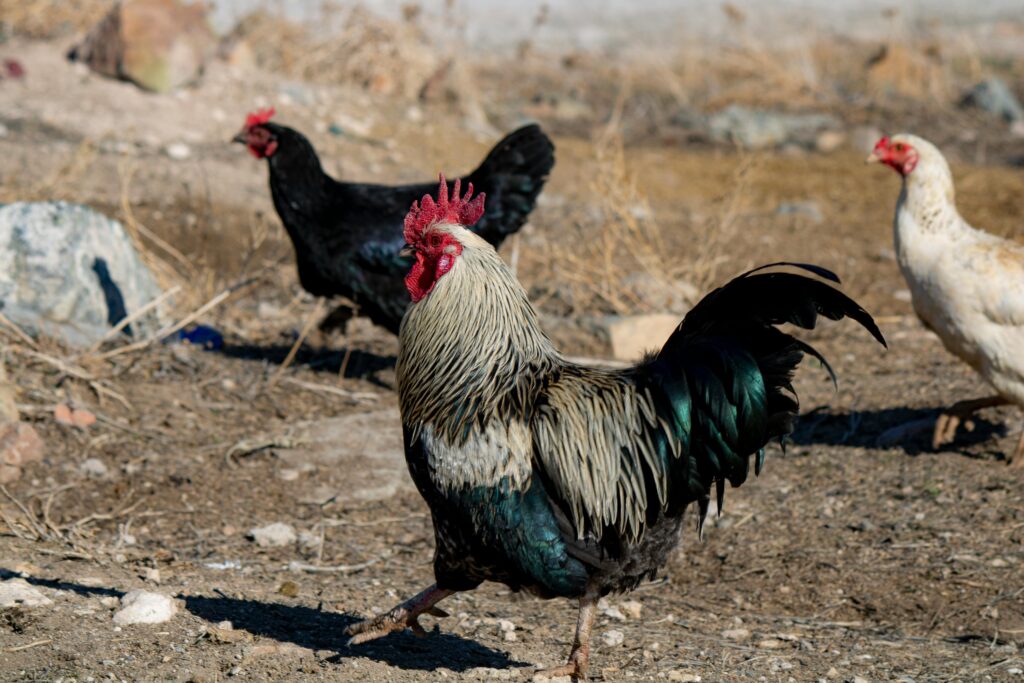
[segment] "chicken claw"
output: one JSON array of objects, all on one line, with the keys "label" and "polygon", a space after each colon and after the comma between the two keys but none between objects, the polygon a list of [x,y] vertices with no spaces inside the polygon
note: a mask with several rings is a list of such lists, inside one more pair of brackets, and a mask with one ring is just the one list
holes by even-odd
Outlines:
[{"label": "chicken claw", "polygon": [[969,430],[974,428],[969,419],[975,412],[985,408],[994,407],[1007,404],[1007,400],[999,395],[977,399],[960,401],[943,411],[936,420],[932,443],[933,450],[937,450],[941,447],[954,441],[957,429],[962,422]]},{"label": "chicken claw", "polygon": [[423,613],[439,617],[450,616],[445,611],[435,606],[439,601],[455,592],[432,586],[387,612],[372,618],[355,623],[345,628],[345,634],[350,636],[348,645],[356,645],[382,637],[390,633],[403,631],[408,628],[419,637],[427,636],[427,632],[417,620]]}]

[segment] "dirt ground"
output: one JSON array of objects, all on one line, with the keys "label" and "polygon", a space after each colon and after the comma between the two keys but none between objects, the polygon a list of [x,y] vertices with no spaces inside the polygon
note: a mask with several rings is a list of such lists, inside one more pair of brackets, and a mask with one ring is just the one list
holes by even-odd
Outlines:
[{"label": "dirt ground", "polygon": [[[357,136],[310,132],[330,171],[364,179],[399,181],[472,165],[493,138],[460,130],[460,115],[429,105],[414,113],[342,87],[312,88],[215,67],[199,90],[159,98],[67,68],[51,43],[7,43],[27,63],[25,84],[0,83],[0,167],[4,199],[56,197],[82,201],[146,228],[172,245],[185,263],[142,240],[188,286],[174,312],[183,316],[233,283],[255,279],[200,319],[226,335],[221,351],[167,344],[102,359],[40,340],[35,348],[7,337],[2,342],[22,413],[44,437],[47,455],[0,499],[0,580],[22,576],[54,602],[51,606],[0,611],[0,679],[14,681],[356,681],[527,680],[537,667],[562,663],[572,639],[574,605],[525,598],[493,584],[448,600],[435,632],[422,639],[405,634],[350,649],[341,631],[354,620],[386,608],[430,583],[433,540],[427,509],[399,470],[366,462],[389,447],[397,424],[377,426],[398,405],[392,384],[396,339],[368,324],[354,324],[348,334],[314,331],[286,371],[278,368],[317,304],[297,287],[290,247],[268,200],[265,167],[226,142],[251,105],[312,94],[313,105],[283,104],[281,119],[311,131],[334,108],[371,131]],[[830,359],[840,379],[836,391],[816,364],[807,363],[798,381],[804,415],[785,453],[773,445],[763,475],[732,491],[701,543],[691,531],[659,579],[630,595],[610,598],[596,625],[593,680],[746,681],[1005,681],[1024,676],[1024,527],[1023,470],[1006,468],[1004,458],[1024,424],[1015,410],[989,410],[950,448],[933,453],[925,433],[879,447],[878,435],[986,388],[914,318],[892,251],[891,218],[899,183],[890,171],[863,165],[862,151],[750,153],[652,136],[627,145],[625,170],[655,215],[673,273],[708,286],[759,262],[812,261],[839,272],[849,292],[875,315],[890,344],[885,351],[854,325],[828,325],[806,336]],[[576,233],[580,208],[602,207],[595,185],[595,139],[564,129],[554,174],[523,238],[505,249],[553,328],[552,335],[572,355],[605,356],[608,351],[583,323],[587,306],[552,293],[551,275],[567,278],[562,235]],[[970,142],[950,143],[960,206],[967,219],[997,234],[1024,237],[1024,171],[1010,164],[1014,153],[982,155]],[[111,618],[117,597],[138,587],[173,595],[180,612],[163,625],[115,627]],[[258,548],[247,531],[281,521],[305,533],[284,548]],[[93,410],[100,422],[85,431],[55,424],[52,407],[64,401]],[[319,457],[304,437],[327,429],[356,452],[351,461]],[[921,126],[955,142],[950,116]],[[169,159],[164,146],[184,140],[191,148],[188,159]],[[693,256],[715,241],[714,229],[729,237],[700,263]],[[812,204],[821,215],[779,212],[786,203]],[[105,464],[105,475],[85,475],[80,465],[91,457]],[[378,442],[343,425],[368,424]],[[891,125],[913,125],[912,112]]]}]

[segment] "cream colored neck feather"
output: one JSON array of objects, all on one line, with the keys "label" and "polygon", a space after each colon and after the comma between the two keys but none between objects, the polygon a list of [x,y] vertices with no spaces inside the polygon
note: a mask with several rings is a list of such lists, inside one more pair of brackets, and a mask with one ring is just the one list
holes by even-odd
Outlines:
[{"label": "cream colored neck feather", "polygon": [[400,348],[396,371],[403,422],[414,430],[430,425],[433,435],[462,442],[473,423],[483,428],[502,403],[513,399],[537,369],[558,361],[559,357],[543,330],[522,286],[489,244],[460,226],[445,226],[465,247],[450,271],[440,278],[428,296],[409,307],[399,332]]}]

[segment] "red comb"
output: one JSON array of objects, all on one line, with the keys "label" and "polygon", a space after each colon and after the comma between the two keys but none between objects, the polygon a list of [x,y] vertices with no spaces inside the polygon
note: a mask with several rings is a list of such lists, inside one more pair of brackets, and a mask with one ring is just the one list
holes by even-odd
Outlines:
[{"label": "red comb", "polygon": [[424,196],[420,202],[414,202],[404,221],[404,236],[407,243],[412,244],[418,242],[424,231],[432,225],[444,222],[457,224],[467,228],[474,225],[484,213],[485,194],[481,193],[471,200],[474,186],[470,182],[466,194],[460,198],[461,180],[455,179],[451,200],[449,200],[448,188],[444,175],[440,174],[437,203],[429,194]]},{"label": "red comb", "polygon": [[271,118],[275,115],[275,109],[272,107],[260,109],[247,115],[245,126],[246,129],[269,122]]},{"label": "red comb", "polygon": [[889,136],[884,136],[875,144],[874,150],[883,150],[888,149],[890,141]]}]

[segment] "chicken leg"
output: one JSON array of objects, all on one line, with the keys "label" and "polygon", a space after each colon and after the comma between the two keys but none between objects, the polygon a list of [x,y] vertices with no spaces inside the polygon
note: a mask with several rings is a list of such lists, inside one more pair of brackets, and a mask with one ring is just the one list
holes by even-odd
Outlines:
[{"label": "chicken leg", "polygon": [[567,663],[563,666],[546,669],[536,672],[539,677],[554,678],[564,676],[571,676],[573,681],[585,681],[589,662],[591,632],[596,612],[596,606],[599,598],[597,589],[589,585],[586,592],[580,599],[577,627],[573,646]]},{"label": "chicken leg", "polygon": [[960,401],[943,410],[936,421],[932,442],[933,449],[937,449],[944,445],[953,442],[958,426],[979,410],[1008,404],[1010,402],[1001,396],[996,395],[977,399]]},{"label": "chicken leg", "polygon": [[425,636],[426,632],[418,621],[419,616],[425,613],[440,617],[445,617],[450,615],[435,606],[437,602],[453,594],[455,591],[440,588],[435,584],[383,614],[348,626],[345,630],[345,634],[350,636],[349,645],[355,645],[379,638],[393,632],[411,629],[417,636]]}]

